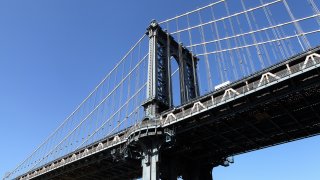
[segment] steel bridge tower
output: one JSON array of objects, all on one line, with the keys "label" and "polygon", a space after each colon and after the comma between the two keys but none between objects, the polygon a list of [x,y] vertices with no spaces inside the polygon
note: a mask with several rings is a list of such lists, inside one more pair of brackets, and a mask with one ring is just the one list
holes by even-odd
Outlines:
[{"label": "steel bridge tower", "polygon": [[190,100],[199,96],[199,90],[197,74],[197,66],[198,58],[193,55],[190,51],[174,40],[175,39],[161,28],[156,21],[152,21],[150,26],[147,29],[147,34],[149,37],[149,48],[148,71],[147,94],[147,99],[144,105],[147,118],[154,118],[158,114],[172,107],[173,103],[171,72],[171,61],[172,57],[175,59],[179,67],[180,91],[180,98],[182,104]]},{"label": "steel bridge tower", "polygon": [[[145,112],[145,121],[156,121],[153,119],[157,118],[160,113],[173,107],[173,103],[172,82],[171,77],[172,73],[171,68],[171,60],[176,60],[179,70],[180,99],[182,104],[183,104],[199,96],[199,89],[197,73],[197,64],[199,59],[180,43],[176,42],[172,36],[161,28],[156,21],[152,21],[150,25],[147,29],[147,34],[149,37],[149,48],[148,71],[147,94],[147,99],[144,104]],[[165,140],[157,135],[144,140],[142,140],[142,180],[158,180],[159,178],[168,180],[177,179],[177,175],[182,175],[185,180],[203,180],[212,179],[211,172],[212,166],[201,170],[198,163],[190,162],[183,162],[164,157],[162,157],[160,149],[165,142]],[[176,166],[186,169],[183,173],[178,174]],[[204,169],[207,173],[203,173]]]}]

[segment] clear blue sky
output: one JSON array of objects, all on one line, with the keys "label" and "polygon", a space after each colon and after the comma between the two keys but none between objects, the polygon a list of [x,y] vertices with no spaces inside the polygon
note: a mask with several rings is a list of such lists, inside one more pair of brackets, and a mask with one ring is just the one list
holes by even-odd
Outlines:
[{"label": "clear blue sky", "polygon": [[[163,20],[212,2],[208,0],[185,1],[179,0],[139,0],[133,1],[111,0],[0,0],[0,144],[0,176],[2,177],[5,172],[12,169],[35,149],[89,93],[138,38],[143,34],[151,19]],[[234,179],[257,180],[283,179],[298,180],[302,179],[315,180],[320,179],[320,137],[312,138],[235,157],[235,164],[227,168],[219,167],[214,170],[215,179],[223,180]]]}]

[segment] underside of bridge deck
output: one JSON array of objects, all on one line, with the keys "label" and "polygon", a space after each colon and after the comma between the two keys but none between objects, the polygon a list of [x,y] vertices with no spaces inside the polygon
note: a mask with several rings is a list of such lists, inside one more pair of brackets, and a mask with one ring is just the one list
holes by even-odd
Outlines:
[{"label": "underside of bridge deck", "polygon": [[137,160],[131,159],[124,159],[124,157],[120,157],[116,155],[114,156],[109,152],[102,152],[93,156],[86,158],[50,172],[36,178],[34,179],[57,179],[66,180],[70,179],[87,180],[100,180],[98,179],[118,180],[129,179],[141,176],[141,162]]},{"label": "underside of bridge deck", "polygon": [[[169,158],[179,159],[185,161],[197,161],[201,160],[205,163],[210,163],[214,166],[221,165],[225,162],[225,158],[231,156],[251,151],[316,135],[320,134],[320,79],[319,68],[289,80],[267,88],[234,101],[231,101],[220,107],[211,109],[204,113],[193,116],[176,125],[172,125],[172,129],[176,130],[175,142],[175,146],[169,148],[163,153]],[[179,172],[184,171],[181,168]]]}]

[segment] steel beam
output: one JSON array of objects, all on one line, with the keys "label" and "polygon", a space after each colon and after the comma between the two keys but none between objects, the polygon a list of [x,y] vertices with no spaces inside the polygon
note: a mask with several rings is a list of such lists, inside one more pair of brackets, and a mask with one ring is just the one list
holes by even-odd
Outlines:
[{"label": "steel beam", "polygon": [[151,142],[151,144],[145,145],[143,145],[142,159],[141,163],[142,169],[142,180],[159,180],[159,172],[160,174],[159,167],[159,144],[156,142]]}]

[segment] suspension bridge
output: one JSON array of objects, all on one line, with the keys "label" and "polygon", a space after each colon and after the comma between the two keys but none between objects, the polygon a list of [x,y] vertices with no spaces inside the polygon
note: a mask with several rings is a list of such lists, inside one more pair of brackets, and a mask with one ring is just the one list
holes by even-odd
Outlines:
[{"label": "suspension bridge", "polygon": [[320,13],[318,0],[264,0],[248,1],[218,0],[208,5],[163,21],[152,21],[142,36],[116,65],[82,102],[62,123],[53,133],[3,179],[115,179],[171,180],[181,177],[185,180],[205,180],[212,179],[212,168],[222,165],[227,166],[234,161],[232,156],[320,134]]}]

